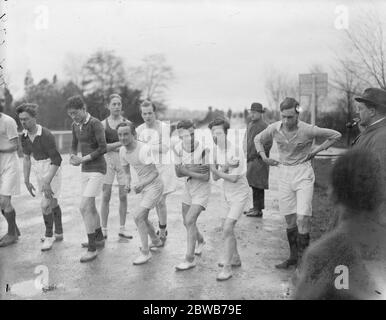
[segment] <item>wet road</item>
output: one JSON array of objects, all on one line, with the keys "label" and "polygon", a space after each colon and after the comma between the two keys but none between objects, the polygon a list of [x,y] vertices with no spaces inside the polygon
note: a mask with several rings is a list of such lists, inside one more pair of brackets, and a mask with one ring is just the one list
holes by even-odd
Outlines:
[{"label": "wet road", "polygon": [[[273,266],[287,256],[288,251],[284,223],[278,212],[275,187],[276,170],[271,171],[271,189],[266,194],[266,208],[263,219],[244,217],[239,221],[236,230],[242,266],[234,270],[234,277],[225,282],[216,282],[216,276],[219,270],[217,264],[222,254],[222,240],[220,228],[223,214],[220,204],[222,200],[219,186],[214,183],[208,208],[199,216],[198,225],[207,242],[202,254],[198,259],[196,268],[182,272],[176,272],[174,267],[184,258],[186,242],[186,232],[183,225],[180,211],[181,205],[182,179],[177,191],[167,198],[169,235],[165,247],[154,253],[150,262],[141,266],[131,264],[139,252],[139,237],[130,211],[135,202],[135,196],[129,195],[128,199],[129,207],[126,226],[135,238],[126,242],[120,242],[117,235],[119,227],[118,212],[118,188],[114,185],[110,210],[109,227],[109,236],[105,248],[99,251],[98,259],[90,263],[82,264],[78,261],[84,251],[79,244],[87,239],[84,227],[78,208],[80,188],[79,182],[80,178],[79,169],[68,165],[68,157],[64,156],[63,186],[60,201],[63,213],[65,241],[54,244],[52,251],[41,252],[40,238],[44,233],[44,226],[39,207],[39,200],[30,197],[22,184],[22,194],[13,200],[17,213],[17,221],[22,234],[17,244],[0,250],[0,260],[3,267],[3,276],[1,285],[4,299],[210,299],[286,299],[291,288],[290,281],[293,271],[278,271]],[[35,282],[46,276],[53,290],[43,293],[41,289],[37,289]],[[6,224],[2,216],[0,222],[0,233],[5,233]],[[157,226],[156,212],[152,210],[150,214],[151,221]],[[10,292],[3,293],[7,283],[11,288]],[[41,268],[40,275],[34,273],[36,268]],[[99,209],[100,197],[97,201]]]}]

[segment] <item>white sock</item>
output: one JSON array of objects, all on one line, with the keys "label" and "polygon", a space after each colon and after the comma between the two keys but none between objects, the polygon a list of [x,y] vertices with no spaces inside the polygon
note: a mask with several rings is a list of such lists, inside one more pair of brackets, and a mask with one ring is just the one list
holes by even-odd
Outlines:
[{"label": "white sock", "polygon": [[102,227],[102,232],[104,236],[108,236],[107,235],[108,228],[106,227],[107,228]]},{"label": "white sock", "polygon": [[120,229],[121,232],[126,230],[125,227],[125,225],[122,226],[121,224]]}]

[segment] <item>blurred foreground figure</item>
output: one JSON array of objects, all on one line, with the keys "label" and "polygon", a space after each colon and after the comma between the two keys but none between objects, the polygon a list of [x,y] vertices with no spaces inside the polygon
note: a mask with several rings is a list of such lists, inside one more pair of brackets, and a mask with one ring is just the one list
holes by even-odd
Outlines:
[{"label": "blurred foreground figure", "polygon": [[379,163],[374,155],[358,150],[351,150],[338,160],[332,169],[330,183],[331,191],[330,195],[339,216],[339,221],[337,227],[310,246],[306,252],[300,270],[299,281],[294,295],[294,299],[380,299],[385,288],[379,280],[385,277],[376,273],[374,266],[383,266],[385,259],[385,230],[378,222],[378,208],[381,202],[381,183],[379,175]]}]

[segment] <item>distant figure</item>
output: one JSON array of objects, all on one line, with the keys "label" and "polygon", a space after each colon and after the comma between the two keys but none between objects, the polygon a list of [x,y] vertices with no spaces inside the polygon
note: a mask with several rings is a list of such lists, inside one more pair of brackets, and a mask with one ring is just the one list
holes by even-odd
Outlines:
[{"label": "distant figure", "polygon": [[[287,226],[287,237],[290,249],[290,257],[274,267],[281,269],[286,269],[292,266],[296,266],[301,259],[303,252],[309,246],[312,211],[312,204],[315,176],[310,160],[314,158],[319,152],[328,148],[341,138],[341,134],[335,130],[314,126],[299,120],[299,104],[294,98],[286,97],[280,105],[281,116],[282,120],[271,124],[263,131],[255,137],[255,144],[257,151],[265,162],[270,165],[279,167],[279,211],[285,218]],[[273,141],[277,142],[279,157],[279,161],[267,157],[265,152],[264,145]],[[312,147],[316,137],[326,139],[320,146]]]},{"label": "distant figure", "polygon": [[213,153],[215,163],[210,165],[210,168],[213,176],[213,180],[223,179],[223,192],[226,209],[223,213],[225,218],[223,230],[223,236],[225,253],[223,259],[218,265],[223,268],[217,276],[217,280],[222,281],[232,278],[232,267],[236,267],[241,266],[241,261],[237,246],[237,240],[234,231],[237,221],[241,218],[244,209],[249,198],[249,187],[246,175],[246,161],[242,147],[231,143],[227,136],[230,125],[228,121],[220,118],[216,118],[208,126],[211,131],[215,146]]},{"label": "distant figure", "polygon": [[[262,159],[262,158],[258,153],[255,147],[254,140],[257,135],[265,129],[268,125],[262,118],[263,114],[265,111],[260,103],[252,103],[250,111],[250,118],[251,120],[248,124],[245,139],[247,150],[247,176],[249,185],[252,189],[253,201],[253,208],[251,208],[247,214],[248,217],[263,217],[264,201],[264,197],[265,193],[264,189],[268,189],[269,167]],[[269,152],[272,146],[272,141],[263,146],[267,157],[269,157]]]},{"label": "distant figure", "polygon": [[[75,96],[68,99],[66,105],[67,114],[73,119],[72,130],[72,140],[70,160],[70,164],[74,166],[81,166],[81,202],[80,209],[87,233],[88,241],[81,246],[89,250],[80,258],[80,262],[84,263],[94,260],[97,256],[97,247],[103,247],[105,243],[100,223],[100,218],[96,207],[95,198],[102,192],[104,177],[106,173],[106,162],[104,156],[106,152],[106,142],[104,129],[102,123],[87,112],[85,104],[80,96]],[[81,156],[78,156],[78,148],[80,146]]]},{"label": "distant figure", "polygon": [[195,139],[193,122],[189,120],[183,120],[178,123],[177,128],[180,141],[174,148],[175,156],[175,170],[177,177],[185,177],[184,189],[182,197],[182,211],[183,223],[187,232],[187,247],[184,261],[176,266],[176,271],[183,271],[196,267],[196,262],[195,255],[201,255],[205,242],[202,234],[197,227],[197,220],[202,211],[206,210],[209,200],[211,189],[209,165],[207,159],[209,150],[203,146],[201,142]]},{"label": "distant figure", "polygon": [[[374,156],[361,150],[353,150],[348,152],[336,161],[330,176],[331,197],[339,216],[338,226],[331,232],[325,235],[309,247],[304,256],[296,289],[294,295],[294,299],[373,299],[380,298],[382,288],[377,287],[377,283],[373,275],[366,266],[370,259],[376,259],[383,269],[379,279],[385,279],[386,273],[384,269],[385,259],[384,255],[386,246],[384,229],[376,222],[382,195],[381,183],[379,174],[379,164]],[[369,253],[374,255],[368,258]]]},{"label": "distant figure", "polygon": [[110,113],[109,117],[102,121],[105,132],[105,136],[107,145],[107,151],[105,156],[107,172],[104,178],[102,203],[101,204],[101,215],[102,231],[105,239],[107,239],[108,233],[107,224],[108,226],[109,207],[112,190],[112,185],[116,175],[117,182],[119,186],[119,208],[120,226],[118,234],[119,237],[125,239],[132,239],[132,237],[125,228],[127,211],[127,193],[125,189],[126,183],[126,178],[125,173],[121,165],[119,157],[119,150],[121,146],[116,128],[120,122],[129,121],[121,116],[122,106],[122,99],[120,95],[116,94],[112,94],[109,98],[109,102],[108,106]]},{"label": "distant figure", "polygon": [[177,181],[174,173],[174,169],[171,163],[170,138],[170,124],[156,119],[156,106],[150,101],[146,100],[140,105],[141,113],[144,123],[137,127],[136,129],[138,140],[142,142],[150,145],[152,149],[158,148],[158,155],[156,161],[156,166],[164,186],[163,190],[163,194],[155,208],[159,219],[159,229],[157,233],[164,244],[166,242],[168,233],[167,230],[167,207],[166,202],[167,196],[175,191],[177,187]]},{"label": "distant figure", "polygon": [[361,103],[358,106],[358,110],[360,121],[360,127],[364,128],[358,136],[353,142],[353,148],[358,149],[365,150],[370,153],[375,155],[380,163],[381,167],[380,172],[382,178],[384,194],[383,195],[383,203],[380,210],[384,213],[380,218],[382,223],[386,225],[386,145],[386,91],[378,88],[367,88],[360,97],[355,98],[355,100]]},{"label": "distant figure", "polygon": [[[61,170],[62,159],[60,154],[57,149],[54,135],[47,129],[38,124],[36,119],[37,115],[38,105],[26,103],[17,107],[16,111],[20,121],[24,129],[21,138],[21,143],[24,156],[23,158],[24,178],[25,185],[31,196],[35,197],[35,192],[42,196],[41,201],[41,208],[46,229],[41,250],[46,251],[51,249],[54,242],[63,240],[62,213],[58,201],[60,194],[62,181]],[[37,191],[30,181],[31,168],[35,175],[37,183]],[[55,233],[52,231],[55,226]]]}]

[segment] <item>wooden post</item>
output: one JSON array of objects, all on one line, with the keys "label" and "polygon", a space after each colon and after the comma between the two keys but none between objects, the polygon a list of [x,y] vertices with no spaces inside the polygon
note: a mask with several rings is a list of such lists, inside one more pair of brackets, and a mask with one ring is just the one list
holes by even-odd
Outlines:
[{"label": "wooden post", "polygon": [[317,102],[316,85],[316,77],[313,73],[312,78],[312,88],[311,105],[311,124],[314,125],[315,125],[316,121],[316,106]]}]

